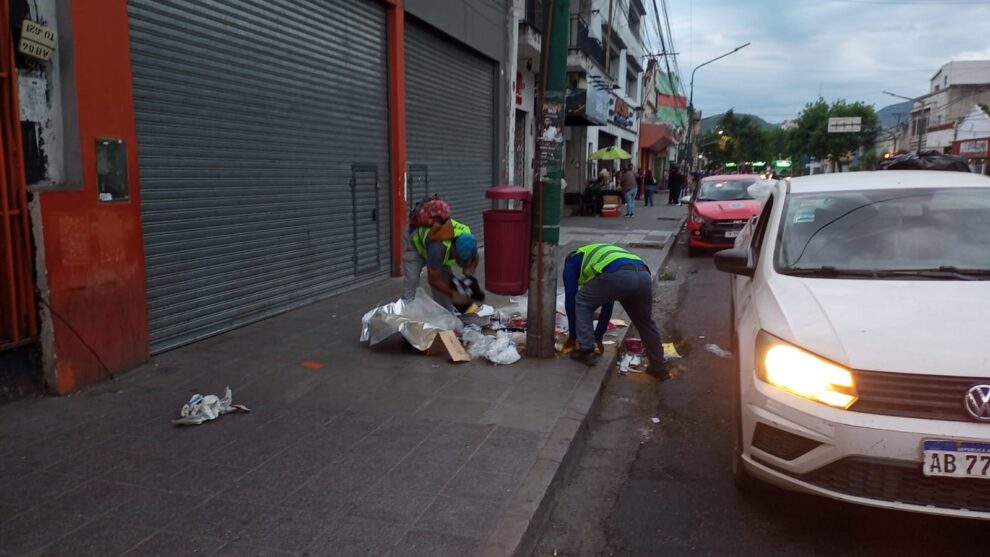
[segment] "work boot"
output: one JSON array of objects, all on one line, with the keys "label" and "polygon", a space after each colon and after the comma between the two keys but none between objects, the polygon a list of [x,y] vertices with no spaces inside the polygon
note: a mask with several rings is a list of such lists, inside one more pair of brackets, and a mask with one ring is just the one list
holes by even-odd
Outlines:
[{"label": "work boot", "polygon": [[595,353],[594,349],[586,349],[580,348],[570,353],[570,358],[574,360],[582,363],[588,366],[594,366],[600,357]]},{"label": "work boot", "polygon": [[647,368],[646,372],[653,377],[662,382],[671,378],[671,375],[666,360],[658,365],[651,363]]}]

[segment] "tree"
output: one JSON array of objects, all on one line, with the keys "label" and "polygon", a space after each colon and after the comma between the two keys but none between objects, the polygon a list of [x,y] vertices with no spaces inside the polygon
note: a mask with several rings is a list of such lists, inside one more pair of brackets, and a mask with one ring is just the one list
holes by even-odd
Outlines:
[{"label": "tree", "polygon": [[[822,161],[829,160],[841,171],[841,160],[848,158],[852,152],[863,146],[870,145],[875,141],[876,129],[878,119],[875,111],[871,105],[866,105],[860,102],[850,103],[840,99],[830,105],[820,96],[816,101],[807,104],[797,120],[797,126],[793,134],[793,147],[797,152],[808,155]],[[861,117],[863,131],[857,133],[827,133],[828,119],[834,117]]]},{"label": "tree", "polygon": [[707,133],[701,138],[701,152],[707,161],[708,167],[721,167],[728,162],[734,162],[741,163],[764,159],[767,151],[765,134],[755,119],[747,115],[737,116],[730,108],[720,119],[714,130]]}]

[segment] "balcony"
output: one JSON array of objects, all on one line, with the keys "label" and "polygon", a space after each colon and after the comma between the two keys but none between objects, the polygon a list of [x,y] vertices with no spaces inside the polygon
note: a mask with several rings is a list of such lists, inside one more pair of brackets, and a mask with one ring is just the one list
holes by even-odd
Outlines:
[{"label": "balcony", "polygon": [[590,59],[595,61],[603,70],[605,66],[605,51],[603,45],[597,40],[589,36],[589,31],[587,22],[580,16],[572,16],[570,21],[569,40],[569,50],[582,52]]},{"label": "balcony", "polygon": [[531,27],[537,32],[541,34],[543,33],[544,21],[544,0],[526,0],[523,22]]}]

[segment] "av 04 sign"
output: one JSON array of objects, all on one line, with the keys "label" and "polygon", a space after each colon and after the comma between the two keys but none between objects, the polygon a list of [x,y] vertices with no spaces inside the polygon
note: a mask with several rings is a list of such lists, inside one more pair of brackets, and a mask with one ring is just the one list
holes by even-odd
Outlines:
[{"label": "av 04 sign", "polygon": [[856,133],[861,131],[862,123],[862,117],[833,117],[828,119],[828,133]]}]

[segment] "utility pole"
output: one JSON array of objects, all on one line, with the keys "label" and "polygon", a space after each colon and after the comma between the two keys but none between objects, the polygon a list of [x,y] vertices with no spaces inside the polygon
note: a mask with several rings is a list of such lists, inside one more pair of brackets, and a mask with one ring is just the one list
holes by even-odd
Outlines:
[{"label": "utility pole", "polygon": [[570,0],[546,0],[544,13],[545,23],[542,41],[537,134],[536,140],[537,150],[532,219],[531,267],[529,288],[526,350],[529,357],[548,358],[555,356],[556,297],[557,283],[557,251],[562,200],[561,181],[563,173],[564,145],[563,133],[566,104],[566,80]]}]

